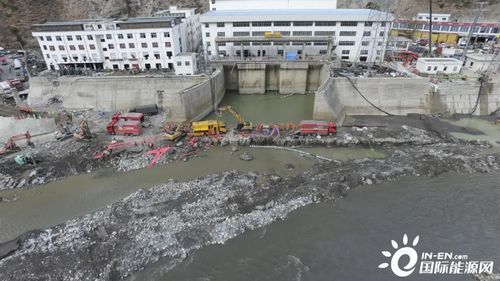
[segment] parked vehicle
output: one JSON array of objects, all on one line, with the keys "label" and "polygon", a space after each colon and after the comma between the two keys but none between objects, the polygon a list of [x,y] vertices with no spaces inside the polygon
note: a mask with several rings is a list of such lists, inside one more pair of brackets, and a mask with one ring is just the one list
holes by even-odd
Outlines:
[{"label": "parked vehicle", "polygon": [[321,121],[311,120],[302,120],[299,124],[299,129],[297,133],[300,135],[304,136],[309,135],[316,135],[323,136],[336,134],[337,130],[337,128],[336,123],[332,122]]},{"label": "parked vehicle", "polygon": [[2,81],[4,82],[0,82],[0,91],[5,95],[10,95],[12,94],[12,90],[11,87],[7,81]]},{"label": "parked vehicle", "polygon": [[18,59],[14,59],[13,64],[14,69],[18,70],[22,68],[22,65],[20,60]]},{"label": "parked vehicle", "polygon": [[144,114],[140,113],[122,113],[118,112],[113,115],[111,121],[107,125],[107,130],[109,134],[132,135],[142,135],[142,123],[144,120]]},{"label": "parked vehicle", "polygon": [[3,65],[7,65],[8,63],[8,61],[7,56],[0,56],[0,64]]}]

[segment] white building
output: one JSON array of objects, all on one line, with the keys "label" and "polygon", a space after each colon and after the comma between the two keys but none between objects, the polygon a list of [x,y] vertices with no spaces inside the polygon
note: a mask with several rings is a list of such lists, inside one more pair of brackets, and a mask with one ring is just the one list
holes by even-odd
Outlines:
[{"label": "white building", "polygon": [[[449,22],[451,17],[451,14],[447,14],[433,13],[432,16],[432,20],[435,22]],[[429,21],[430,19],[430,13],[418,13],[416,17],[414,17],[414,20],[421,21]]]},{"label": "white building", "polygon": [[194,14],[194,9],[184,10],[179,10],[174,7],[170,11],[171,15],[113,20],[109,19],[97,20],[82,20],[58,22],[49,22],[42,24],[36,24],[32,26],[32,34],[38,41],[48,68],[55,70],[67,67],[76,67],[98,69],[166,69],[175,70],[175,56],[181,53],[197,51],[201,42],[201,29],[199,25],[199,15]]},{"label": "white building", "polygon": [[175,57],[175,71],[176,75],[192,75],[197,74],[198,70],[197,61],[197,55],[198,54],[190,52],[192,53],[183,53],[176,56]]},{"label": "white building", "polygon": [[499,70],[500,66],[500,55],[488,54],[467,54],[466,56],[465,67],[477,73],[489,71],[495,72]]},{"label": "white building", "polygon": [[[315,7],[307,9],[239,9],[239,3],[247,1],[229,0],[222,0],[226,8],[207,12],[201,16],[204,49],[208,58],[213,60],[226,56],[248,58],[267,57],[274,58],[285,57],[288,52],[297,53],[300,58],[305,59],[309,57],[324,56],[330,54],[329,45],[325,38],[331,39],[336,46],[334,53],[343,60],[354,62],[360,61],[373,62],[383,61],[390,25],[394,17],[390,14],[374,10],[362,9],[328,9]],[[266,32],[271,32],[275,35],[269,37],[282,37],[278,40],[265,37]],[[266,2],[263,7],[269,7]],[[215,0],[216,5],[220,0]],[[298,38],[294,43],[293,38]],[[232,7],[228,6],[231,1]]]},{"label": "white building", "polygon": [[234,10],[236,8],[241,10],[252,9],[321,9],[337,9],[337,0],[210,0],[210,11],[230,10]]},{"label": "white building", "polygon": [[416,68],[419,73],[424,74],[436,74],[440,73],[447,74],[457,74],[461,72],[462,62],[459,60],[451,58],[419,58],[417,61]]}]

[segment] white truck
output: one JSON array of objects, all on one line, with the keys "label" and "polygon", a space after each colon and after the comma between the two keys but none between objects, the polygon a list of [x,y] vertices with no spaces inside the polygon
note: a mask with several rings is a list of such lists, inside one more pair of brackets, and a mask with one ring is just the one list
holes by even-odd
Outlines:
[{"label": "white truck", "polygon": [[4,82],[0,82],[0,91],[3,95],[10,96],[12,94],[12,90],[8,82],[6,81],[2,81]]},{"label": "white truck", "polygon": [[13,65],[14,69],[19,70],[22,68],[22,65],[20,60],[19,59],[15,59],[13,62]]}]

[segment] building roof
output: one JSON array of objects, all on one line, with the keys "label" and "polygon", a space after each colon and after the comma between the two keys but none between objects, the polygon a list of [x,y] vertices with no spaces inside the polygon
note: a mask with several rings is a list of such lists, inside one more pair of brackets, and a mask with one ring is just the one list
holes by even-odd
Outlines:
[{"label": "building roof", "polygon": [[495,60],[496,61],[500,61],[500,56],[495,55],[491,54],[467,54],[466,57],[473,60],[480,61],[491,61]]},{"label": "building roof", "polygon": [[370,9],[278,9],[274,9],[272,10],[231,10],[209,11],[201,16],[201,22],[233,21],[319,21],[375,21],[392,21],[394,18],[392,14]]},{"label": "building roof", "polygon": [[462,62],[456,59],[452,58],[420,58],[419,57],[418,62],[420,62],[428,64],[432,63],[433,64],[462,64]]}]

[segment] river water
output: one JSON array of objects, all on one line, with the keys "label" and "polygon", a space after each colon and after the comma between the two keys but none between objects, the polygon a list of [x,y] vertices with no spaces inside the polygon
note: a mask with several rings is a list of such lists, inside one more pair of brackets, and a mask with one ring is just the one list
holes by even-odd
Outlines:
[{"label": "river water", "polygon": [[[148,267],[132,279],[137,281],[184,280],[339,280],[401,280],[388,269],[379,269],[378,265],[389,260],[381,254],[382,250],[395,251],[391,246],[391,240],[395,240],[401,245],[404,233],[412,240],[418,234],[421,240],[415,248],[419,252],[450,252],[467,255],[470,261],[495,261],[495,271],[500,271],[500,174],[486,174],[464,175],[448,174],[434,178],[406,178],[398,182],[359,188],[349,192],[348,197],[337,201],[308,206],[294,212],[284,221],[276,222],[264,228],[246,233],[221,245],[208,246],[194,253],[183,262],[169,271],[169,265],[159,262]],[[422,275],[414,273],[406,280],[474,280],[470,275]]]}]

